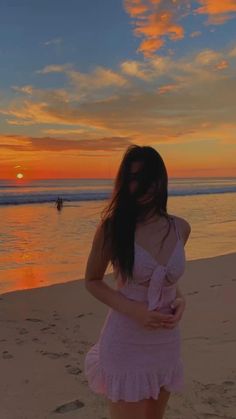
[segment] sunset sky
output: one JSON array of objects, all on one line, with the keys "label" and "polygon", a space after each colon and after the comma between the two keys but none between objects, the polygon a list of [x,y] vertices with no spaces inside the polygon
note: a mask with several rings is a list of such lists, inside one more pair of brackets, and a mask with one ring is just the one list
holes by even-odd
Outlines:
[{"label": "sunset sky", "polygon": [[170,177],[221,176],[236,176],[236,0],[61,0],[1,0],[0,52],[0,179],[13,179],[20,174],[18,181],[45,178],[113,177],[123,154],[129,144],[150,145],[157,149],[164,159]]}]

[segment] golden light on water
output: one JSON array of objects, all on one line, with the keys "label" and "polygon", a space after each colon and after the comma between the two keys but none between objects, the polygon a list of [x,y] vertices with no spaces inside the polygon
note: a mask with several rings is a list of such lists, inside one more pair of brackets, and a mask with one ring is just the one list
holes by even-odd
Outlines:
[{"label": "golden light on water", "polygon": [[21,179],[25,176],[21,173],[19,173],[15,176],[19,179]]}]

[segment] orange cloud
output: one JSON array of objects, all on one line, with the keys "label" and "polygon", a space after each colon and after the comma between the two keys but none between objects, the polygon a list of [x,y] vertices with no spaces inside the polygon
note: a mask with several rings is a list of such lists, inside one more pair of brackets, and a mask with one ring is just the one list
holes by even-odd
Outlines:
[{"label": "orange cloud", "polygon": [[99,67],[97,67],[92,74],[84,74],[77,71],[73,71],[71,70],[66,73],[75,87],[78,86],[81,90],[81,88],[85,88],[87,90],[101,89],[106,87],[115,86],[121,87],[126,85],[127,81],[122,76],[115,72],[110,69]]},{"label": "orange cloud", "polygon": [[144,80],[148,80],[150,76],[149,74],[150,72],[149,71],[145,69],[145,65],[143,65],[143,63],[137,61],[131,60],[130,61],[126,61],[122,63],[121,64],[121,68],[122,72],[129,76],[136,77]]},{"label": "orange cloud", "polygon": [[229,67],[229,65],[228,61],[224,60],[220,61],[218,64],[217,62],[216,69],[219,70],[223,70]]},{"label": "orange cloud", "polygon": [[173,23],[173,14],[169,11],[163,11],[165,12],[152,14],[144,21],[139,21],[135,30],[135,34],[140,35],[144,35],[149,37],[153,37],[158,39],[163,36],[166,35],[173,39],[179,39],[183,38],[183,32],[184,34],[183,28],[179,25]]},{"label": "orange cloud", "polygon": [[145,56],[149,56],[151,55],[163,45],[164,45],[164,40],[160,39],[151,38],[142,41],[139,48],[138,47],[138,51],[142,52]]},{"label": "orange cloud", "polygon": [[[91,100],[81,101],[79,97],[75,100],[69,85],[67,95],[59,95],[59,99],[55,99],[55,92],[49,93],[48,89],[22,88],[22,97],[1,105],[0,113],[7,116],[6,122],[10,125],[19,123],[21,132],[27,133],[27,124],[36,124],[30,130],[30,134],[34,133],[35,137],[53,136],[76,140],[121,137],[132,138],[132,141],[142,141],[151,142],[157,138],[159,142],[187,141],[190,132],[200,136],[199,127],[207,119],[219,130],[221,123],[235,121],[235,98],[236,90],[234,81],[235,67],[235,46],[231,45],[228,51],[219,51],[208,49],[178,59],[164,56],[156,56],[149,60],[133,61],[126,61],[120,65],[121,72],[129,76],[126,88],[110,98],[110,93],[105,90],[104,94],[109,96],[98,100]],[[224,135],[214,134],[224,142]],[[235,138],[235,133],[231,132],[232,138],[232,142]],[[30,99],[25,99],[26,94],[30,94]],[[205,137],[205,127],[201,128]],[[15,131],[15,126],[10,129]],[[229,66],[227,71],[227,62]]]},{"label": "orange cloud", "polygon": [[51,137],[34,137],[15,135],[6,135],[0,134],[0,149],[5,149],[12,150],[18,152],[44,151],[61,152],[72,150],[85,151],[89,152],[100,151],[113,151],[122,150],[126,147],[131,144],[130,138],[124,137],[118,137],[102,138],[77,140],[63,139],[59,139]]},{"label": "orange cloud", "polygon": [[236,1],[234,0],[225,0],[221,1],[211,0],[196,0],[203,6],[196,10],[199,13],[217,14],[221,14],[231,12],[236,12]]},{"label": "orange cloud", "polygon": [[208,22],[206,23],[213,24],[222,24],[226,22],[228,20],[233,17],[229,14],[236,12],[236,0],[197,0],[202,6],[197,9],[195,9],[195,13],[200,14],[207,14],[208,16]]},{"label": "orange cloud", "polygon": [[142,0],[125,0],[124,4],[127,12],[129,13],[131,17],[136,17],[142,15],[148,10],[148,6],[143,4],[142,5]]},{"label": "orange cloud", "polygon": [[[133,20],[134,28],[134,34],[144,38],[139,46],[138,51],[142,52],[147,57],[152,55],[165,45],[165,37],[175,41],[180,40],[184,38],[184,27],[179,21],[191,14],[203,14],[208,15],[208,19],[207,23],[217,25],[225,23],[229,19],[233,18],[236,11],[236,0],[196,0],[201,6],[194,9],[193,4],[190,0],[124,0],[125,10]],[[193,38],[201,35],[201,31],[194,31],[189,36]]]},{"label": "orange cloud", "polygon": [[115,168],[113,156],[118,156],[131,144],[131,140],[127,137],[107,137],[91,139],[84,138],[83,140],[71,140],[67,138],[37,137],[18,135],[8,135],[0,134],[0,178],[15,179],[17,171],[21,171],[24,175],[25,179],[44,178],[51,178],[104,177],[111,177],[114,173]]},{"label": "orange cloud", "polygon": [[[109,91],[110,96],[113,96],[115,92],[127,87],[128,81],[120,74],[108,68],[99,66],[95,67],[90,73],[83,73],[73,68],[72,64],[66,64],[62,65],[54,65],[46,66],[36,72],[43,75],[51,73],[64,73],[68,80],[70,89],[66,91],[63,89],[55,89],[48,91],[49,98],[45,98],[46,91],[44,90],[42,99],[51,100],[53,95],[56,102],[61,101],[78,101],[78,99],[83,100],[90,98],[97,100],[101,100],[104,90],[106,98]],[[40,91],[33,91],[40,97]],[[23,93],[27,90],[23,87],[21,91]]]},{"label": "orange cloud", "polygon": [[165,1],[163,0],[125,0],[125,8],[131,17],[135,19],[135,27],[134,31],[135,35],[144,37],[138,50],[146,56],[150,56],[156,51],[160,49],[165,43],[164,38],[165,36],[172,40],[178,40],[184,38],[184,31],[183,26],[178,23],[178,19],[182,8],[186,9],[188,5],[188,0]]},{"label": "orange cloud", "polygon": [[9,109],[0,109],[0,114],[16,117],[18,119],[7,120],[8,124],[13,125],[31,125],[41,123],[45,124],[49,124],[53,123],[65,125],[85,125],[91,127],[101,128],[105,126],[104,122],[102,122],[94,115],[93,119],[89,120],[86,116],[83,116],[78,108],[72,108],[70,104],[65,102],[54,103],[53,101],[45,102],[35,102],[27,100],[22,101],[24,102],[19,101],[20,105],[13,103]]},{"label": "orange cloud", "polygon": [[217,51],[216,51],[209,49],[205,49],[196,55],[195,60],[196,63],[202,66],[205,66],[213,64],[218,61],[221,57],[221,54]]},{"label": "orange cloud", "polygon": [[178,90],[179,86],[176,84],[167,84],[169,85],[164,85],[158,88],[158,92],[159,94],[163,94],[173,91]]}]

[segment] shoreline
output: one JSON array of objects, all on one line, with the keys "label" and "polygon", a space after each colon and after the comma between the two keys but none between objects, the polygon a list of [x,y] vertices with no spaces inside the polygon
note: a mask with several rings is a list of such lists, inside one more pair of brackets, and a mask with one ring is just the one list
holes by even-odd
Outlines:
[{"label": "shoreline", "polygon": [[[91,346],[96,343],[109,308],[89,294],[84,285],[84,280],[75,280],[64,283],[6,293],[0,296],[1,346],[0,369],[1,367],[0,390],[2,399],[0,407],[0,417],[6,419],[52,419],[56,412],[65,412],[65,418],[72,419],[78,417],[85,419],[109,417],[105,399],[91,392],[84,375],[84,358]],[[167,419],[173,419],[177,416],[186,419],[213,417],[235,418],[236,380],[235,355],[236,331],[235,327],[236,309],[235,301],[236,285],[236,268],[235,263],[236,253],[211,258],[187,261],[185,273],[179,280],[180,289],[186,297],[186,309],[180,324],[182,340],[182,354],[185,371],[185,387],[183,393],[172,393],[167,410]],[[104,278],[111,286],[116,285],[111,273]]]},{"label": "shoreline", "polygon": [[[0,243],[0,295],[25,289],[34,289],[58,283],[64,283],[84,277],[86,262],[91,246],[96,227],[99,222],[103,205],[97,201],[91,201],[78,205],[65,206],[62,211],[58,211],[54,206],[40,205],[18,206],[14,208],[6,207],[0,208],[2,222],[2,236],[7,239]],[[168,214],[179,216],[189,221],[192,231],[191,238],[185,246],[186,260],[191,261],[216,257],[235,252],[236,221],[235,217],[236,205],[230,193],[216,196],[196,196],[194,200],[190,197],[169,197],[168,207]]]},{"label": "shoreline", "polygon": [[[20,289],[11,291],[3,292],[5,293],[0,293],[0,298],[3,296],[14,293],[18,293],[26,291],[30,291],[37,290],[43,288],[48,288],[58,286],[62,286],[68,284],[73,283],[84,280],[84,278],[80,278],[72,280],[69,281],[56,283],[44,285],[37,287]],[[215,256],[209,257],[203,257],[198,259],[194,259],[186,260],[186,264],[189,263],[197,262],[202,261],[210,261],[213,259],[226,257],[235,255],[235,259],[236,257],[236,250],[233,252],[231,252]],[[105,280],[113,275],[113,273],[112,272],[104,275]]]}]

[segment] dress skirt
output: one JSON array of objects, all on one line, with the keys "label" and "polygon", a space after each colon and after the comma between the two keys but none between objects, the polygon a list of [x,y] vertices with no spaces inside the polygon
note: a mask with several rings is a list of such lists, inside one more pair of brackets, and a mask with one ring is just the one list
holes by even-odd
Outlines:
[{"label": "dress skirt", "polygon": [[[96,393],[104,395],[110,400],[114,402],[121,400],[131,402],[152,398],[157,399],[162,386],[170,392],[178,392],[183,390],[184,384],[184,375],[183,362],[181,358],[181,338],[179,325],[172,329],[161,328],[153,330],[149,330],[142,327],[133,319],[110,308],[108,313],[97,343],[90,348],[85,357],[85,375],[92,390]],[[117,291],[134,300],[147,302],[147,288],[138,284],[134,284],[131,286],[122,288]],[[163,287],[165,304],[160,311],[167,314],[171,313],[170,303],[174,300],[176,292],[176,286]]]}]

